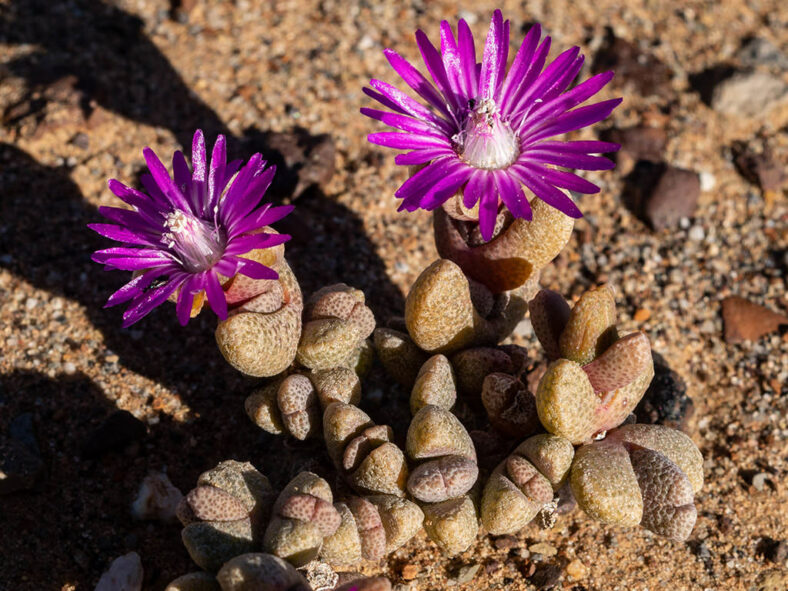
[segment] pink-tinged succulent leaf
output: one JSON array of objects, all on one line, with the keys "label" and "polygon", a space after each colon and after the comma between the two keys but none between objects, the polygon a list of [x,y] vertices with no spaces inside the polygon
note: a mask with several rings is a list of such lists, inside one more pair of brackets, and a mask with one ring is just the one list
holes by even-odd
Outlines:
[{"label": "pink-tinged succulent leaf", "polygon": [[478,476],[478,467],[475,462],[465,457],[449,455],[422,464],[413,470],[408,480],[407,487],[409,493],[419,501],[433,503],[461,496],[470,490]]},{"label": "pink-tinged succulent leaf", "polygon": [[202,521],[233,521],[248,517],[249,512],[244,506],[242,502],[226,492],[213,486],[199,486],[188,493],[185,498],[195,518]]},{"label": "pink-tinged succulent leaf", "polygon": [[635,332],[618,340],[596,359],[583,367],[596,393],[607,393],[625,387],[646,371],[653,363],[649,338],[642,332]]},{"label": "pink-tinged succulent leaf", "polygon": [[617,339],[616,324],[615,294],[612,286],[605,285],[585,292],[574,306],[560,339],[561,357],[574,361],[582,365],[588,364],[601,354]]},{"label": "pink-tinged succulent leaf", "polygon": [[361,541],[362,554],[365,559],[370,560],[378,560],[384,556],[386,547],[386,539],[385,532],[378,509],[370,502],[360,497],[352,497],[349,501],[348,505],[355,519]]},{"label": "pink-tinged succulent leaf", "polygon": [[341,516],[332,504],[320,498],[306,494],[294,494],[286,499],[279,512],[280,516],[306,522],[314,523],[324,537],[332,535],[336,532],[341,522]]},{"label": "pink-tinged succulent leaf", "polygon": [[659,452],[644,448],[635,448],[630,453],[630,458],[640,486],[644,508],[641,526],[663,536],[679,541],[685,541],[692,531],[698,514],[694,504],[694,494],[692,486],[688,478],[675,463]]}]

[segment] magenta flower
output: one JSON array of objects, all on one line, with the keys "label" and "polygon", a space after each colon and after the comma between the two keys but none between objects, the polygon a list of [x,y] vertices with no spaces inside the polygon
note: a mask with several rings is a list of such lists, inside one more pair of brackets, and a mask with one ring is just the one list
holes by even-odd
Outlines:
[{"label": "magenta flower", "polygon": [[260,153],[256,154],[243,166],[240,160],[227,163],[225,138],[221,134],[214,145],[209,166],[203,132],[199,130],[194,133],[192,149],[192,170],[183,154],[177,150],[173,156],[172,177],[153,151],[147,147],[143,152],[150,174],[143,175],[141,180],[146,192],[135,190],[114,179],[109,181],[109,190],[134,209],[100,207],[99,212],[113,223],[89,224],[90,229],[125,245],[97,251],[92,258],[109,270],[117,269],[136,272],[134,278],[110,296],[105,307],[131,301],[123,315],[125,327],[135,323],[173,295],[177,296],[176,314],[181,324],[185,325],[190,317],[194,300],[204,292],[211,307],[220,319],[226,319],[229,309],[221,282],[240,274],[256,280],[277,279],[279,274],[260,263],[241,256],[253,250],[273,247],[289,240],[290,236],[261,232],[263,228],[281,219],[292,210],[292,206],[271,207],[269,202],[257,208],[274,175],[275,167],[266,168]]},{"label": "magenta flower", "polygon": [[551,41],[548,36],[540,43],[541,26],[534,25],[524,39],[507,74],[506,68],[509,45],[509,21],[503,21],[500,10],[494,11],[481,63],[477,63],[473,37],[464,19],[459,21],[457,39],[447,21],[441,22],[441,51],[437,50],[422,31],[416,31],[416,41],[433,83],[392,49],[383,51],[393,68],[428,105],[418,102],[393,86],[374,78],[363,91],[393,112],[362,108],[360,112],[402,131],[369,134],[372,143],[409,152],[397,156],[395,162],[400,165],[427,165],[408,179],[395,193],[402,201],[400,210],[435,209],[461,189],[464,207],[470,209],[478,203],[481,235],[489,241],[501,202],[516,217],[531,220],[531,209],[522,187],[571,217],[582,217],[581,211],[559,187],[583,193],[597,193],[600,188],[575,174],[554,167],[601,171],[615,167],[611,160],[594,154],[616,151],[619,145],[600,141],[557,141],[550,138],[591,125],[607,117],[622,99],[608,100],[577,108],[606,85],[613,76],[612,72],[601,73],[565,92],[582,68],[584,59],[577,46],[566,51],[544,68]]}]

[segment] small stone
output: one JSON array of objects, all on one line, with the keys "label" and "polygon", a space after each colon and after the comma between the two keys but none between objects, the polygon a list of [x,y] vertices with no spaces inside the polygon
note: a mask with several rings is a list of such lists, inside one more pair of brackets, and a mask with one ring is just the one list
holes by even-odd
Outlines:
[{"label": "small stone", "polygon": [[631,210],[650,224],[653,229],[657,230],[678,228],[681,218],[690,218],[694,216],[697,202],[700,195],[700,179],[697,173],[662,163],[656,164],[641,160],[628,178],[625,199]]},{"label": "small stone", "polygon": [[141,560],[139,556],[136,552],[131,552],[114,560],[107,571],[102,575],[94,591],[139,591],[142,589],[143,577],[143,570]]},{"label": "small stone", "polygon": [[688,234],[688,238],[693,241],[698,242],[702,241],[705,237],[705,233],[703,227],[699,225],[695,225],[690,228]]},{"label": "small stone", "polygon": [[135,519],[146,520],[159,520],[165,522],[174,521],[176,508],[183,497],[182,493],[173,485],[165,473],[155,473],[146,476],[141,485],[137,495],[132,505],[132,515]]},{"label": "small stone", "polygon": [[146,425],[129,412],[124,410],[117,410],[109,416],[92,432],[87,437],[82,447],[82,456],[88,458],[96,458],[108,452],[122,449],[132,442],[143,438],[146,433]]},{"label": "small stone", "polygon": [[605,140],[620,144],[621,148],[615,155],[620,173],[624,175],[630,171],[636,162],[644,160],[656,163],[662,161],[667,143],[667,133],[664,128],[658,127],[637,126],[623,129],[614,129],[605,135]]},{"label": "small stone", "polygon": [[766,487],[766,483],[770,476],[768,473],[761,472],[756,474],[752,478],[752,485],[758,492],[763,492]]},{"label": "small stone", "polygon": [[750,182],[757,185],[763,192],[779,191],[788,177],[785,173],[784,167],[775,161],[770,151],[765,149],[759,152],[755,151],[750,145],[739,141],[732,146],[732,150],[734,157],[734,163],[737,169],[744,178]]},{"label": "small stone", "polygon": [[542,542],[531,545],[528,548],[531,553],[537,553],[547,557],[551,557],[557,555],[557,549],[553,546],[547,543]]},{"label": "small stone", "polygon": [[415,579],[418,575],[420,571],[420,566],[413,564],[406,564],[402,569],[402,574],[401,572],[402,579],[407,581]]},{"label": "small stone", "polygon": [[219,584],[211,574],[203,572],[194,572],[179,577],[171,582],[165,589],[165,591],[221,591]]},{"label": "small stone", "polygon": [[774,67],[781,70],[788,70],[788,57],[769,41],[761,38],[754,37],[746,40],[745,42],[736,54],[736,56],[745,66],[754,67],[759,66]]},{"label": "small stone", "polygon": [[504,535],[495,538],[493,543],[496,548],[500,550],[509,550],[518,546],[520,541],[514,536],[510,535]]},{"label": "small stone", "polygon": [[455,575],[448,580],[448,584],[460,585],[468,583],[473,580],[476,575],[481,568],[481,564],[477,563],[467,565],[463,565],[457,570]]},{"label": "small stone", "polygon": [[651,311],[647,309],[643,308],[639,308],[632,317],[636,322],[641,323],[646,322],[651,316]]},{"label": "small stone", "polygon": [[714,189],[716,185],[716,178],[714,174],[708,171],[700,171],[700,183],[702,192],[708,192]]},{"label": "small stone", "polygon": [[788,96],[788,85],[780,78],[769,73],[757,71],[740,71],[725,79],[714,88],[711,98],[711,107],[720,113],[742,117],[754,117],[761,116],[769,111]]},{"label": "small stone", "polygon": [[571,577],[576,580],[580,580],[584,578],[587,574],[587,567],[578,559],[574,559],[567,565],[566,570],[567,574]]},{"label": "small stone", "polygon": [[724,325],[724,339],[729,344],[747,341],[754,341],[769,333],[776,331],[780,326],[788,324],[788,316],[773,311],[765,307],[740,297],[731,296],[724,299],[722,303],[722,314]]},{"label": "small stone", "polygon": [[540,590],[546,590],[554,588],[559,583],[562,571],[560,566],[551,564],[545,564],[537,568],[530,578],[530,581]]}]

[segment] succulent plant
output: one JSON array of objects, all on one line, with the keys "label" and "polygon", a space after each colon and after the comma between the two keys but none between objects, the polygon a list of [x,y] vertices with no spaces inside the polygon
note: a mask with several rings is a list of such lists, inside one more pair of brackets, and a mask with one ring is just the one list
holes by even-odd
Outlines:
[{"label": "succulent plant", "polygon": [[274,268],[279,274],[278,280],[269,280],[267,290],[230,310],[227,319],[218,324],[215,335],[220,352],[231,365],[242,373],[255,377],[272,377],[288,369],[295,358],[300,337],[303,302],[300,288],[296,279],[283,257]]},{"label": "succulent plant", "polygon": [[481,506],[481,518],[484,528],[493,535],[513,534],[520,530],[531,521],[544,506],[552,501],[556,492],[564,483],[571,467],[574,454],[573,446],[564,438],[547,434],[540,434],[527,439],[522,443],[502,462],[493,471],[483,490]]},{"label": "succulent plant", "polygon": [[408,389],[412,388],[420,370],[430,356],[418,347],[407,333],[392,328],[382,327],[375,330],[373,336],[374,347],[378,358],[384,366],[388,374],[404,387]]},{"label": "succulent plant", "polygon": [[256,425],[268,432],[274,434],[286,433],[300,440],[312,437],[322,437],[323,412],[328,405],[334,402],[358,404],[361,397],[361,384],[358,375],[352,370],[346,367],[336,367],[329,369],[304,372],[298,371],[257,389],[246,399],[245,408],[248,415]]},{"label": "succulent plant", "polygon": [[250,463],[230,460],[219,463],[217,467],[202,474],[198,480],[197,487],[188,493],[179,504],[176,514],[183,524],[182,540],[194,562],[207,571],[215,572],[229,559],[240,554],[254,550],[261,524],[267,520],[273,498],[273,491],[266,477],[254,468]]},{"label": "succulent plant", "polygon": [[201,572],[193,572],[179,577],[168,584],[164,591],[221,591],[221,587],[215,577],[209,573]]},{"label": "succulent plant", "polygon": [[510,334],[526,312],[529,293],[536,289],[536,284],[521,286],[514,290],[493,295],[483,284],[469,281],[459,266],[447,259],[439,259],[424,270],[413,285],[407,297],[405,307],[405,321],[409,335],[417,346],[430,353],[451,353],[470,346],[494,345]]},{"label": "succulent plant", "polygon": [[312,591],[306,580],[290,563],[270,554],[258,553],[248,553],[233,558],[223,565],[217,575],[217,580],[223,591]]},{"label": "succulent plant", "polygon": [[326,408],[323,419],[323,432],[328,452],[335,466],[354,490],[363,495],[376,494],[389,494],[402,497],[405,493],[405,486],[408,476],[408,467],[402,450],[392,441],[393,435],[391,428],[387,426],[376,425],[368,415],[354,405],[335,401]]},{"label": "succulent plant", "polygon": [[341,523],[335,533],[324,540],[319,559],[336,566],[349,566],[365,560],[376,561],[407,543],[421,528],[424,516],[420,508],[412,501],[392,495],[373,495],[366,497],[352,496],[335,506],[341,517]]},{"label": "succulent plant", "polygon": [[624,526],[640,525],[662,536],[681,541],[690,535],[697,517],[693,496],[701,489],[703,482],[703,458],[693,441],[684,433],[659,425],[629,424],[608,432],[604,440],[588,443],[578,448],[571,470],[569,483],[578,505],[590,516],[603,522]]},{"label": "succulent plant", "polygon": [[536,407],[541,423],[548,432],[565,437],[575,445],[591,440],[595,436],[621,424],[640,401],[654,375],[654,368],[648,336],[638,331],[619,339],[615,324],[616,320],[614,293],[612,287],[606,285],[583,294],[571,311],[561,295],[543,289],[529,304],[533,327],[551,362],[540,382],[536,394]]},{"label": "succulent plant", "polygon": [[[412,471],[407,484],[408,492],[419,501],[424,512],[424,527],[429,537],[447,554],[454,555],[467,549],[474,541],[478,532],[478,517],[476,508],[469,493],[476,483],[479,473],[476,453],[472,440],[462,424],[447,408],[428,404],[420,408],[415,414],[408,429],[406,447],[408,458],[419,463]],[[419,389],[414,388],[414,393],[419,393]],[[411,407],[417,406],[411,400]]]},{"label": "succulent plant", "polygon": [[515,219],[504,210],[498,214],[493,235],[489,241],[483,240],[473,219],[457,209],[460,200],[454,200],[445,207],[436,209],[433,218],[435,240],[439,256],[457,263],[467,276],[483,284],[494,294],[528,286],[526,293],[529,298],[538,287],[538,281],[541,270],[559,254],[569,240],[575,221],[538,198],[531,201],[533,220]]},{"label": "succulent plant", "polygon": [[341,516],[333,505],[333,494],[329,485],[325,480],[310,472],[300,472],[281,492],[273,506],[273,514],[264,535],[263,546],[266,551],[287,561],[296,566],[301,566],[317,558],[324,538],[333,535],[341,524]]},{"label": "succulent plant", "polygon": [[297,361],[303,366],[315,370],[328,369],[340,366],[350,367],[357,370],[368,364],[371,360],[368,354],[372,347],[365,341],[375,329],[375,320],[371,310],[366,306],[363,292],[341,283],[321,288],[309,298],[304,311],[304,325],[296,356]]}]

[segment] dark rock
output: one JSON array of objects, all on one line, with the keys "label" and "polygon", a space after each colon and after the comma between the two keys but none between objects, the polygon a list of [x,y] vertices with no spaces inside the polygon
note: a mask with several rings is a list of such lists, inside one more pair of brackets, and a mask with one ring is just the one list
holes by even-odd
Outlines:
[{"label": "dark rock", "polygon": [[732,151],[736,168],[745,179],[758,186],[764,192],[780,190],[785,182],[787,177],[782,166],[775,162],[771,153],[767,148],[757,153],[750,145],[743,142],[736,142],[732,147]]},{"label": "dark rock", "polygon": [[71,137],[70,143],[83,150],[87,150],[90,144],[88,135],[82,132],[76,133],[72,139]]},{"label": "dark rock", "polygon": [[700,179],[698,174],[692,171],[675,167],[664,163],[654,163],[643,160],[638,162],[631,174],[625,178],[624,201],[631,211],[650,225],[654,230],[671,229],[677,228],[680,220],[694,215],[700,192]]},{"label": "dark rock", "polygon": [[735,74],[736,70],[734,67],[728,64],[719,64],[709,68],[689,75],[689,83],[692,89],[699,93],[702,102],[710,107],[715,88]]},{"label": "dark rock", "polygon": [[519,546],[520,544],[519,540],[515,536],[509,535],[504,535],[502,536],[496,537],[493,541],[495,548],[501,550],[508,550]]},{"label": "dark rock", "polygon": [[641,50],[636,44],[615,36],[612,29],[608,27],[603,43],[595,56],[592,66],[593,73],[614,70],[616,74],[613,83],[620,87],[631,85],[643,96],[659,96],[666,99],[672,94],[671,83],[673,73],[670,67],[665,64],[652,54]]},{"label": "dark rock", "polygon": [[744,66],[753,67],[759,66],[772,67],[781,70],[788,70],[788,57],[769,41],[761,38],[750,38],[745,40],[742,46],[737,53],[736,56]]},{"label": "dark rock", "polygon": [[783,564],[788,558],[788,541],[784,540],[778,540],[768,537],[763,537],[757,545],[757,552],[762,555],[765,559],[778,564]]},{"label": "dark rock", "polygon": [[722,303],[722,314],[724,326],[724,340],[728,343],[737,343],[749,340],[754,341],[769,333],[777,330],[784,325],[788,325],[788,316],[781,314],[737,296],[732,296],[724,299]]},{"label": "dark rock", "polygon": [[448,580],[449,584],[462,585],[468,583],[473,580],[476,575],[481,568],[481,564],[477,563],[470,563],[472,564],[463,565],[459,567],[452,577]]},{"label": "dark rock", "polygon": [[530,580],[538,589],[543,590],[552,589],[559,583],[563,569],[559,566],[554,564],[543,564],[538,567],[530,578]]},{"label": "dark rock", "polygon": [[706,561],[711,559],[711,554],[707,544],[703,541],[694,546],[693,550],[696,556],[702,561]]},{"label": "dark rock", "polygon": [[623,129],[612,129],[603,135],[605,140],[621,144],[621,150],[614,155],[617,161],[620,170],[623,170],[622,174],[626,174],[634,165],[638,161],[643,160],[656,163],[662,161],[667,141],[667,135],[664,128],[643,126],[637,126]]},{"label": "dark rock", "polygon": [[122,449],[131,443],[144,437],[146,433],[146,428],[143,422],[134,417],[129,411],[119,410],[109,416],[92,432],[87,437],[82,447],[82,457],[91,458],[98,457],[108,452]]},{"label": "dark rock", "polygon": [[662,356],[653,352],[655,376],[634,412],[638,423],[653,424],[660,424],[687,432],[689,428],[689,422],[694,412],[694,405],[692,399],[686,395],[687,386],[679,375],[669,367]]}]

